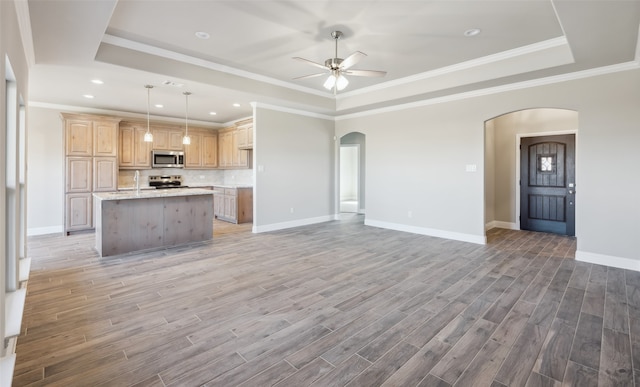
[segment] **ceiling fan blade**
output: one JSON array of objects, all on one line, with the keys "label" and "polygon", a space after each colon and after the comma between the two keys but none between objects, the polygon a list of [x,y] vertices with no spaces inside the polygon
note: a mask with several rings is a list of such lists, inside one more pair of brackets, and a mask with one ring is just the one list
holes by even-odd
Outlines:
[{"label": "ceiling fan blade", "polygon": [[311,65],[322,69],[328,69],[325,65],[308,60],[300,57],[293,57],[294,60],[297,60]]},{"label": "ceiling fan blade", "polygon": [[292,79],[295,79],[293,80],[304,79],[310,78],[326,75],[326,73],[315,73],[317,74],[313,74],[297,77]]},{"label": "ceiling fan blade", "polygon": [[386,71],[368,70],[347,70],[342,72],[344,73],[342,74],[355,76],[376,77],[382,77],[386,75],[387,73]]},{"label": "ceiling fan blade", "polygon": [[343,60],[339,67],[344,70],[345,70],[356,64],[358,62],[363,58],[367,56],[364,52],[356,51]]}]

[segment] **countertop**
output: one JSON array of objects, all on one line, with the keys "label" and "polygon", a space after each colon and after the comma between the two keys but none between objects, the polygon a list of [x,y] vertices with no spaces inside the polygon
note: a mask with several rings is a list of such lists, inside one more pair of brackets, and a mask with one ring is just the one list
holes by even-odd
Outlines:
[{"label": "countertop", "polygon": [[211,190],[202,188],[187,188],[165,189],[141,189],[139,193],[134,190],[126,190],[114,192],[97,192],[93,193],[93,196],[102,200],[126,200],[130,199],[153,198],[173,197],[180,196],[211,195],[215,192]]},{"label": "countertop", "polygon": [[[212,187],[229,188],[253,188],[252,184],[212,184],[208,183],[196,184],[190,183],[192,184],[185,184],[186,189],[191,188],[207,188],[211,189]],[[135,189],[133,186],[119,186],[117,191],[131,191]],[[141,186],[139,190],[154,190],[156,187],[145,186]]]},{"label": "countertop", "polygon": [[216,187],[225,188],[253,188],[253,186],[248,184],[215,184],[212,186]]}]

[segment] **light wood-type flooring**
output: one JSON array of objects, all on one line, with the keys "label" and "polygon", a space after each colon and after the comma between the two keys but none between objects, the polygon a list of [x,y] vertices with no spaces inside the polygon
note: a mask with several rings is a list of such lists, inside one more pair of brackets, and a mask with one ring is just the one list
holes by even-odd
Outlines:
[{"label": "light wood-type flooring", "polygon": [[29,254],[33,259],[21,335],[18,339],[14,386],[332,386],[632,386],[640,384],[640,273],[574,261],[575,239],[547,234],[497,229],[489,231],[486,246],[363,226],[361,216],[353,215],[344,220],[262,234],[251,234],[249,225],[227,225],[216,221],[213,242],[100,259],[93,251],[93,234],[31,237],[28,242]]}]

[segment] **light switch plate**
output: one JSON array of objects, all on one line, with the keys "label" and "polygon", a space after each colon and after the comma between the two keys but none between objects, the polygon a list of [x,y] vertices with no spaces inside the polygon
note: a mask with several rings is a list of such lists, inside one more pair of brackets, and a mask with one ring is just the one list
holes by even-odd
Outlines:
[{"label": "light switch plate", "polygon": [[476,172],[477,170],[477,165],[475,164],[469,164],[467,165],[466,166],[466,172]]}]

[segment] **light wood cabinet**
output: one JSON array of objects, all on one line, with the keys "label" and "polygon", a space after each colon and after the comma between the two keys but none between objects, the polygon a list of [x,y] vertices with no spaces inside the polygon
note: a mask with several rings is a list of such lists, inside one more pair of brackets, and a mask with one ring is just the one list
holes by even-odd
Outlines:
[{"label": "light wood cabinet", "polygon": [[237,130],[237,145],[239,149],[253,149],[253,124],[252,119],[248,121],[238,122],[236,132]]},{"label": "light wood cabinet", "polygon": [[205,168],[214,168],[218,167],[218,138],[217,133],[202,133],[202,146],[201,150],[202,156],[202,166]]},{"label": "light wood cabinet", "polygon": [[218,132],[219,146],[219,167],[224,168],[232,166],[233,162],[233,142],[232,133],[229,129],[225,129]]},{"label": "light wood cabinet", "polygon": [[93,192],[102,192],[117,191],[117,182],[118,178],[117,173],[118,170],[117,165],[117,157],[93,157]]},{"label": "light wood cabinet", "polygon": [[152,128],[153,140],[153,150],[159,150],[182,151],[183,147],[182,141],[183,133],[181,129],[161,128]]},{"label": "light wood cabinet", "polygon": [[90,119],[67,119],[65,122],[65,154],[68,156],[111,156],[115,157],[117,154],[117,146],[118,124],[114,121],[94,121]]},{"label": "light wood cabinet", "polygon": [[84,120],[80,119],[67,119],[65,122],[65,156],[93,156],[93,121],[86,119]]},{"label": "light wood cabinet", "polygon": [[92,193],[74,193],[65,195],[65,205],[66,209],[65,224],[65,228],[66,232],[84,230],[93,228],[93,224]]},{"label": "light wood cabinet", "polygon": [[92,192],[92,157],[66,157],[66,185],[65,192],[69,193]]},{"label": "light wood cabinet", "polygon": [[106,122],[98,121],[93,123],[93,156],[106,157],[116,157],[117,155],[118,124],[113,122]]},{"label": "light wood cabinet", "polygon": [[147,169],[151,168],[151,143],[144,142],[144,136],[146,132],[146,127],[135,126],[127,123],[123,123],[120,128],[119,149],[118,147],[119,161],[119,169]]},{"label": "light wood cabinet", "polygon": [[185,152],[185,168],[202,169],[207,169],[216,168],[218,165],[218,136],[216,132],[206,130],[194,131],[189,132],[191,139],[191,144],[184,146]]},{"label": "light wood cabinet", "polygon": [[214,190],[218,193],[214,193],[214,215],[216,219],[234,223],[245,223],[253,221],[253,188],[249,187],[227,188],[229,187],[214,187]]},{"label": "light wood cabinet", "polygon": [[61,113],[65,132],[65,209],[65,232],[85,230],[93,228],[92,203],[92,193],[99,191],[113,191],[117,190],[118,157],[118,128],[120,119],[104,116]]},{"label": "light wood cabinet", "polygon": [[189,145],[185,145],[185,168],[199,168],[202,166],[201,135],[197,133],[189,133],[191,141]]},{"label": "light wood cabinet", "polygon": [[219,142],[219,167],[227,169],[242,169],[250,167],[249,151],[244,149],[239,149],[239,142],[243,136],[245,138],[241,140],[247,142],[247,131],[239,132],[237,127],[230,127],[219,130],[218,134]]},{"label": "light wood cabinet", "polygon": [[233,132],[232,144],[233,142],[233,161],[232,166],[236,168],[249,168],[249,153],[247,150],[239,148],[238,136],[238,132],[237,130]]}]

